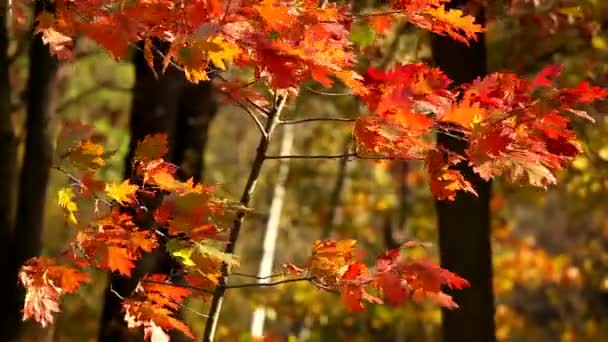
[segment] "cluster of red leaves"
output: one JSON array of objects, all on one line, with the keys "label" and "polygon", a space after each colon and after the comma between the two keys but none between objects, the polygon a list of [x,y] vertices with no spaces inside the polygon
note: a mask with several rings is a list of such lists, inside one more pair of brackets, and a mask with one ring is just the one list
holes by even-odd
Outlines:
[{"label": "cluster of red leaves", "polygon": [[[29,260],[21,269],[20,280],[27,292],[23,319],[33,318],[44,325],[53,321],[53,313],[59,311],[59,299],[65,293],[72,293],[89,277],[79,269],[91,268],[120,273],[124,276],[131,276],[137,262],[143,255],[163,246],[179,261],[183,263],[183,274],[188,285],[198,287],[200,296],[206,297],[218,282],[221,262],[233,263],[210,243],[223,240],[222,227],[213,221],[225,214],[223,202],[214,196],[212,187],[194,183],[191,179],[183,182],[175,178],[176,166],[161,159],[167,152],[167,137],[163,134],[148,136],[137,145],[134,158],[135,178],[118,183],[106,183],[96,178],[96,171],[103,165],[104,147],[95,141],[91,130],[80,124],[68,124],[61,134],[57,149],[58,169],[69,173],[75,184],[59,191],[59,205],[64,208],[67,220],[76,230],[76,236],[62,257],[73,266],[55,264],[51,259],[41,257]],[[132,297],[123,299],[125,318],[130,327],[143,327],[148,337],[153,339],[165,336],[164,330],[176,329],[191,337],[189,327],[172,316],[185,298],[191,294],[189,290],[170,284],[172,280],[160,275],[153,275],[143,279]],[[95,206],[94,214],[79,209]],[[72,186],[81,190],[74,192]]]},{"label": "cluster of red leaves", "polygon": [[364,302],[379,304],[385,303],[391,306],[397,306],[403,304],[410,299],[419,302],[428,299],[440,306],[448,308],[457,308],[458,306],[449,295],[441,291],[443,287],[455,289],[461,289],[470,286],[466,280],[442,268],[430,261],[418,260],[414,261],[403,257],[402,248],[422,245],[414,242],[405,243],[402,247],[389,250],[385,252],[377,258],[374,268],[369,268],[362,260],[363,252],[356,249],[356,240],[341,240],[339,241],[317,241],[314,246],[312,254],[305,268],[301,268],[291,265],[286,265],[289,271],[298,275],[307,274],[317,286],[332,290],[339,290],[345,303],[352,311],[359,312],[365,309]]},{"label": "cluster of red leaves", "polygon": [[[55,13],[43,13],[39,15],[37,28],[54,53],[65,58],[70,58],[74,37],[81,33],[98,43],[115,59],[125,56],[130,45],[144,40],[144,53],[151,66],[157,54],[163,57],[163,69],[172,62],[184,68],[187,78],[195,82],[208,78],[207,71],[210,63],[222,70],[226,68],[225,61],[234,62],[237,66],[252,68],[258,78],[266,81],[273,89],[297,89],[302,82],[311,78],[329,87],[335,77],[358,93],[366,92],[360,82],[361,76],[354,71],[355,53],[349,34],[352,22],[357,19],[349,5],[340,5],[329,2],[320,8],[318,0],[189,0],[176,2],[172,0],[120,1],[113,0],[68,0],[56,2]],[[364,15],[364,20],[370,20],[379,31],[387,31],[397,19],[404,19],[414,24],[437,33],[450,36],[465,43],[483,30],[471,17],[456,9],[445,9],[444,4],[448,0],[396,0],[389,3],[389,11]],[[171,43],[168,51],[160,51],[152,42],[157,39]]]},{"label": "cluster of red leaves", "polygon": [[[571,88],[559,88],[556,84],[556,79],[560,72],[560,66],[547,66],[532,81],[507,73],[495,73],[461,86],[454,90],[450,90],[450,80],[438,69],[419,64],[399,65],[392,70],[384,72],[371,68],[366,75],[365,84],[369,92],[361,97],[370,110],[370,115],[361,118],[355,123],[354,134],[361,150],[393,158],[425,160],[431,181],[431,189],[436,197],[443,199],[453,199],[458,190],[474,191],[468,181],[450,166],[463,161],[468,162],[482,178],[489,179],[504,173],[510,181],[528,183],[541,188],[556,182],[554,173],[565,166],[580,150],[575,133],[571,128],[568,113],[592,120],[586,112],[575,108],[581,104],[586,104],[605,98],[608,94],[605,90],[585,82]],[[443,150],[432,139],[435,132],[443,132],[467,142],[469,146],[463,155]]]}]

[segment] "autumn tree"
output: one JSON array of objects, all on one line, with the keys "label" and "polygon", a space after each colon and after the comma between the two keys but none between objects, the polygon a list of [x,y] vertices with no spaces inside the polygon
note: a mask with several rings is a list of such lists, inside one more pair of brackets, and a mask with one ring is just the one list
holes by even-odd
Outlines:
[{"label": "autumn tree", "polygon": [[[66,126],[54,162],[74,183],[58,192],[59,202],[76,234],[72,244],[60,258],[36,257],[25,262],[18,277],[27,290],[23,319],[31,317],[45,325],[52,322],[62,296],[73,292],[90,280],[85,269],[99,269],[130,277],[135,276],[135,264],[145,255],[169,250],[180,274],[145,274],[129,294],[109,290],[119,299],[129,328],[144,328],[144,339],[166,339],[168,330],[176,330],[193,338],[192,330],[175,316],[188,296],[210,301],[203,341],[214,340],[224,299],[231,289],[305,282],[329,292],[339,293],[349,309],[358,313],[371,304],[399,305],[426,300],[445,308],[456,309],[459,305],[443,290],[469,287],[468,281],[426,259],[413,258],[410,249],[423,245],[413,240],[379,254],[368,267],[354,239],[314,241],[309,260],[303,265],[287,264],[271,282],[234,283],[238,259],[234,254],[255,190],[266,160],[277,159],[423,160],[432,194],[440,200],[455,200],[462,191],[481,196],[471,175],[453,167],[464,162],[484,181],[504,174],[509,181],[543,187],[556,183],[555,172],[567,166],[580,150],[566,114],[588,117],[577,105],[590,103],[607,96],[604,90],[584,82],[573,88],[556,87],[559,67],[549,65],[532,80],[508,73],[492,74],[454,88],[450,79],[439,69],[420,63],[399,64],[388,70],[372,68],[362,72],[355,69],[358,50],[349,37],[353,21],[364,21],[379,32],[385,32],[396,21],[406,21],[467,45],[477,40],[484,28],[462,10],[446,8],[444,0],[425,1],[403,0],[390,1],[386,8],[355,16],[349,6],[308,0],[257,0],[238,2],[213,0],[117,2],[99,0],[57,3],[52,20],[44,20],[39,28],[54,53],[66,51],[73,36],[82,33],[103,46],[114,59],[124,56],[131,44],[143,41],[143,57],[151,68],[162,64],[161,73],[176,65],[192,83],[208,80],[211,63],[219,71],[220,90],[241,107],[261,134],[239,202],[219,197],[214,187],[177,178],[177,167],[166,159],[171,132],[145,136],[134,146],[131,176],[122,182],[101,182],[96,174],[105,157],[105,148],[91,139],[91,130],[80,125]],[[313,121],[352,123],[355,147],[351,153],[336,155],[271,155],[267,151],[278,129],[287,124],[302,124]],[[312,80],[327,88],[341,82],[366,107],[366,112],[354,120],[328,117],[286,120],[283,115],[304,82]],[[437,132],[454,135],[469,145],[461,154],[432,139]],[[157,62],[154,40],[166,40],[169,46]],[[229,66],[249,71],[249,78],[243,80],[225,71]],[[95,207],[92,221],[83,221],[80,208]]]},{"label": "autumn tree", "polygon": [[[161,133],[167,134],[169,151],[165,158],[178,167],[176,174],[178,178],[183,180],[192,179],[199,183],[202,176],[204,163],[203,158],[209,125],[216,111],[216,105],[210,82],[192,84],[185,79],[182,72],[172,66],[164,73],[160,67],[162,60],[160,53],[156,53],[156,49],[166,49],[167,44],[157,41],[152,48],[157,67],[155,69],[149,67],[143,52],[144,44],[139,44],[133,59],[135,70],[135,80],[131,110],[130,124],[131,142],[124,162],[125,166],[124,177],[128,179],[134,179],[134,157],[138,142],[147,136]],[[141,274],[152,273],[169,274],[176,265],[171,260],[171,255],[161,248],[138,265],[138,276],[127,278],[120,274],[111,274],[105,297],[104,309],[100,326],[100,341],[114,341],[118,339],[126,339],[129,333],[126,323],[123,319],[121,302],[115,293],[126,294],[131,293],[141,279]]]}]

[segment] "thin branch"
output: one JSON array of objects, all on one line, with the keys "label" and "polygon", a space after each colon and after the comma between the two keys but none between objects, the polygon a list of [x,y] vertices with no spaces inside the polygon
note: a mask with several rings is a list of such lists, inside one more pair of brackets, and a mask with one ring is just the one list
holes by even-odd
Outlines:
[{"label": "thin branch", "polygon": [[351,92],[335,93],[327,92],[319,90],[314,89],[310,87],[305,87],[305,89],[315,94],[327,96],[351,96],[354,94]]},{"label": "thin branch", "polygon": [[227,285],[223,288],[228,289],[246,288],[251,287],[270,287],[279,285],[287,283],[299,282],[304,281],[311,281],[315,278],[313,277],[306,277],[302,278],[292,278],[273,282],[263,283],[248,283],[233,285]]},{"label": "thin branch", "polygon": [[373,12],[374,13],[361,14],[357,14],[353,15],[354,20],[355,19],[360,19],[369,17],[380,16],[391,15],[398,14],[402,14],[406,12],[403,10],[393,10],[393,11]]},{"label": "thin branch", "polygon": [[[65,175],[73,181],[80,187],[83,189],[89,189],[82,181],[70,173],[66,170],[58,166],[54,166],[50,168],[56,170],[57,170]],[[96,194],[92,192],[91,192],[94,198],[107,205],[110,207],[112,206],[112,203],[100,197]]]},{"label": "thin branch", "polygon": [[263,280],[264,279],[276,278],[285,276],[285,274],[281,273],[277,274],[273,274],[266,276],[260,276],[242,273],[236,272],[234,272],[229,275],[231,276],[237,276],[251,278]]},{"label": "thin branch", "polygon": [[[286,95],[275,96],[273,108],[269,113],[266,124],[265,131],[268,135],[262,136],[258,145],[255,158],[252,164],[249,176],[239,203],[246,207],[248,206],[253,194],[265,160],[266,152],[268,149],[273,132],[279,121],[280,116],[288,99]],[[222,263],[222,276],[218,285],[216,288],[210,305],[209,314],[201,341],[206,342],[212,342],[214,338],[222,306],[229,273],[229,269],[228,265]],[[225,253],[230,254],[234,253],[244,219],[245,213],[239,212],[237,215],[230,233],[229,241],[225,249]]]},{"label": "thin branch", "polygon": [[406,158],[395,156],[371,156],[361,155],[357,153],[346,153],[348,154],[326,155],[271,155],[264,157],[267,159],[331,159],[354,158],[366,160],[405,160],[403,161],[412,160],[417,160],[420,158]]},{"label": "thin branch", "polygon": [[190,285],[188,284],[184,284],[170,283],[162,281],[158,281],[150,279],[143,279],[142,282],[147,283],[157,284],[175,287],[179,288],[183,288],[193,290],[210,294],[214,294],[214,291],[195,286]]},{"label": "thin branch", "polygon": [[228,94],[231,99],[235,103],[247,113],[250,118],[254,121],[260,133],[263,137],[267,137],[268,133],[259,119],[248,107],[239,101],[230,94]]},{"label": "thin branch", "polygon": [[331,117],[314,117],[312,118],[298,119],[294,120],[290,120],[280,121],[281,126],[282,125],[290,125],[303,123],[314,122],[328,121],[347,122],[355,122],[356,120],[355,118],[351,118]]},{"label": "thin branch", "polygon": [[337,159],[353,157],[358,157],[360,156],[356,153],[346,153],[348,154],[326,155],[274,155],[269,155],[265,156],[265,159]]},{"label": "thin branch", "polygon": [[266,116],[270,115],[269,114],[269,112],[265,109],[259,105],[257,104],[252,100],[250,98],[246,98],[247,102],[253,106]]}]

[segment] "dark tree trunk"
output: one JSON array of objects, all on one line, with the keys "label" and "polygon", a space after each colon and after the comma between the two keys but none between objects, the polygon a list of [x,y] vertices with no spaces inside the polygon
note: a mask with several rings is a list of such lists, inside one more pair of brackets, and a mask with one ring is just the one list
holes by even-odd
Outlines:
[{"label": "dark tree trunk", "polygon": [[[442,266],[466,278],[471,284],[470,288],[452,293],[460,308],[453,310],[443,310],[443,338],[444,342],[495,341],[494,322],[494,304],[492,286],[492,261],[490,235],[490,219],[489,202],[491,185],[477,176],[467,164],[461,163],[457,167],[472,184],[479,195],[478,197],[464,192],[459,193],[455,201],[437,201],[436,205],[438,216],[440,256]],[[432,51],[436,64],[457,84],[468,82],[486,73],[486,48],[483,36],[480,36],[478,42],[471,43],[470,47],[446,37],[434,36],[432,40]],[[445,135],[439,134],[438,139],[439,144],[452,151],[462,154],[466,146],[461,140]],[[452,7],[465,5],[467,0],[451,2]],[[479,22],[484,23],[484,16],[482,12],[477,16]]]},{"label": "dark tree trunk", "polygon": [[200,182],[203,176],[204,168],[204,153],[208,139],[208,134],[209,126],[217,111],[218,107],[211,83],[207,82],[197,84],[187,84],[181,93],[178,111],[177,124],[177,134],[175,145],[175,163],[180,166],[178,175],[181,179],[186,180],[192,177],[195,182]]},{"label": "dark tree trunk", "polygon": [[[17,178],[18,167],[16,155],[16,138],[11,116],[11,88],[9,76],[9,59],[8,55],[9,35],[7,27],[8,0],[0,0],[0,14],[1,18],[0,27],[0,153],[2,157],[2,163],[0,163],[0,189],[3,189],[3,193],[0,197],[0,238],[3,244],[0,255],[0,272],[5,275],[13,271],[15,267],[11,264],[10,247],[13,237],[13,217],[15,205],[15,186]],[[10,290],[3,293],[4,303],[12,303],[6,309],[0,310],[0,336],[7,336],[12,338],[19,322],[19,312],[17,308],[16,293],[16,284],[9,282]],[[16,280],[16,274],[8,276],[11,281]]]},{"label": "dark tree trunk", "polygon": [[[180,166],[178,177],[183,178],[193,177],[196,181],[201,178],[203,166],[203,152],[207,139],[207,129],[217,107],[212,97],[211,84],[189,85],[180,71],[170,67],[164,74],[157,69],[158,80],[145,60],[142,52],[138,50],[134,56],[135,76],[130,124],[131,140],[128,154],[125,159],[125,177],[130,178],[132,174],[132,160],[137,142],[141,140],[147,135],[157,133],[167,133],[169,138],[169,153],[165,159]],[[138,264],[130,279],[116,274],[110,274],[110,283],[106,291],[104,309],[100,326],[99,341],[120,341],[141,340],[141,336],[128,331],[119,299],[112,290],[127,298],[143,275],[147,273],[168,273],[176,266],[162,245],[152,253],[144,257]],[[154,65],[161,65],[160,59]]]},{"label": "dark tree trunk", "polygon": [[[14,298],[5,309],[11,316],[4,324],[13,324],[13,335],[5,336],[7,340],[15,339],[19,332],[20,314],[24,299],[24,292],[17,284],[17,274],[20,267],[27,260],[40,254],[42,247],[42,237],[47,186],[52,159],[52,148],[49,129],[49,122],[54,110],[55,91],[57,84],[58,61],[51,55],[47,46],[42,43],[41,35],[33,37],[29,52],[29,73],[25,96],[27,103],[25,128],[26,136],[24,153],[20,176],[13,239],[9,247],[9,258],[12,269],[8,274],[6,282],[11,288],[7,291],[9,298]],[[45,1],[36,1],[35,8],[36,15],[44,10],[52,11],[52,5]]]},{"label": "dark tree trunk", "polygon": [[[172,147],[175,141],[176,121],[176,115],[180,90],[183,86],[183,81],[178,71],[169,67],[164,75],[157,69],[158,79],[148,65],[141,50],[136,50],[133,62],[135,69],[135,83],[133,87],[133,97],[131,106],[130,129],[130,145],[125,160],[125,167],[124,176],[132,179],[132,160],[137,143],[149,134],[160,133],[168,134],[170,148],[166,159],[171,161],[174,154]],[[121,307],[121,299],[111,291],[115,291],[124,297],[128,297],[144,274],[148,272],[153,272],[160,268],[164,269],[168,266],[163,264],[161,248],[141,259],[131,277],[124,277],[113,272],[110,276],[109,283],[105,296],[105,301],[100,326],[99,341],[122,341],[137,340],[137,337],[128,330]],[[160,65],[160,61],[156,61],[156,65]]]}]

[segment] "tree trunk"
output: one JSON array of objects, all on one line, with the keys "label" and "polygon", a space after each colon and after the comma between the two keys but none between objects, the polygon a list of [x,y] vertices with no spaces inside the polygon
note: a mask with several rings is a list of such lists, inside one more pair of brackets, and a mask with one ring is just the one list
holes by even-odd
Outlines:
[{"label": "tree trunk", "polygon": [[205,82],[198,84],[187,84],[181,93],[178,112],[177,133],[175,147],[175,163],[180,166],[178,173],[178,177],[184,181],[192,177],[195,182],[200,182],[203,177],[204,167],[204,153],[208,139],[208,135],[209,125],[217,113],[218,107],[213,90],[213,88],[210,82]]},{"label": "tree trunk", "polygon": [[[16,140],[14,128],[11,118],[11,86],[9,76],[9,66],[8,47],[9,43],[8,22],[8,0],[0,0],[0,14],[1,18],[0,27],[0,152],[3,157],[3,161],[0,165],[0,188],[3,189],[3,194],[0,198],[0,239],[4,245],[0,254],[1,272],[6,275],[14,269],[9,255],[11,242],[13,238],[13,217],[15,205],[15,186],[17,178],[18,167],[16,155]],[[16,302],[16,274],[8,276],[10,280],[15,282],[9,284],[10,290],[3,293],[5,303],[15,303],[0,311],[0,336],[8,336],[10,341],[19,322],[19,312]]]},{"label": "tree trunk", "polygon": [[[207,140],[207,130],[217,108],[210,83],[195,85],[188,84],[181,71],[171,67],[163,74],[160,70],[156,70],[157,78],[146,62],[142,52],[138,50],[134,55],[135,77],[130,124],[131,139],[128,153],[125,159],[125,177],[132,178],[132,160],[137,143],[147,135],[157,133],[167,133],[169,142],[169,152],[165,159],[180,166],[178,177],[183,178],[193,177],[197,181],[202,177],[203,161],[203,153]],[[155,251],[141,258],[131,278],[126,278],[116,274],[110,274],[110,283],[106,291],[104,309],[100,326],[99,341],[118,341],[141,340],[137,335],[128,331],[121,306],[121,300],[112,290],[117,292],[123,296],[128,297],[142,276],[147,273],[168,273],[177,266],[161,244]],[[156,66],[161,65],[160,57],[155,62]]]},{"label": "tree trunk", "polygon": [[[285,187],[289,172],[289,160],[281,160],[278,173],[275,179],[275,186],[269,212],[269,216],[266,227],[263,244],[263,251],[258,270],[258,283],[264,283],[270,281],[270,277],[272,273],[279,230],[281,214],[286,190]],[[251,331],[252,338],[258,338],[263,337],[266,312],[265,307],[261,306],[255,309],[252,316]],[[294,135],[292,125],[285,125],[284,129],[280,151],[280,155],[286,155],[290,154],[293,143]]]},{"label": "tree trunk", "polygon": [[[470,288],[452,293],[460,308],[453,310],[443,310],[443,338],[444,342],[495,341],[494,322],[494,304],[492,286],[492,261],[490,235],[490,217],[489,204],[491,184],[484,181],[464,162],[456,166],[472,184],[479,195],[478,197],[461,191],[454,201],[436,201],[438,217],[440,254],[442,267],[461,275],[471,283]],[[484,37],[480,36],[478,42],[472,42],[470,47],[446,37],[434,36],[432,40],[432,51],[436,64],[454,81],[456,85],[471,81],[486,73],[486,50]],[[458,153],[463,153],[467,145],[463,141],[440,133],[438,143],[445,148]],[[467,0],[459,0],[450,2],[451,7],[464,6]],[[480,13],[477,20],[484,24],[484,15]]]},{"label": "tree trunk", "polygon": [[[169,67],[164,75],[157,71],[158,79],[148,65],[141,50],[137,50],[134,57],[135,77],[135,83],[133,87],[133,97],[131,106],[130,129],[131,136],[129,149],[125,159],[125,167],[124,174],[126,178],[132,178],[132,161],[138,141],[142,140],[147,134],[167,133],[169,142],[169,152],[165,159],[172,161],[174,154],[174,146],[176,127],[176,116],[180,89],[184,86],[178,70]],[[123,341],[136,340],[135,334],[131,334],[126,325],[121,305],[121,300],[112,290],[117,292],[124,297],[128,297],[144,274],[167,265],[161,265],[163,252],[158,249],[142,258],[130,278],[124,277],[114,273],[110,275],[109,284],[105,296],[105,302],[100,325],[99,341]],[[160,65],[160,61],[156,61],[155,65]]]},{"label": "tree trunk", "polygon": [[[20,176],[13,239],[9,249],[9,258],[12,269],[8,274],[7,284],[12,288],[7,291],[9,298],[15,298],[5,310],[11,312],[11,316],[5,324],[13,324],[13,335],[7,336],[8,341],[16,338],[19,332],[20,314],[24,299],[24,293],[17,283],[17,274],[20,267],[27,260],[40,254],[42,247],[42,237],[47,186],[52,159],[52,148],[49,129],[49,122],[54,110],[55,90],[57,86],[57,78],[58,62],[50,53],[49,48],[42,42],[41,35],[33,37],[29,52],[29,73],[26,91],[26,99],[27,103],[25,129],[26,135],[23,159]],[[45,10],[52,11],[52,4],[46,1],[35,1],[35,15]]]}]

